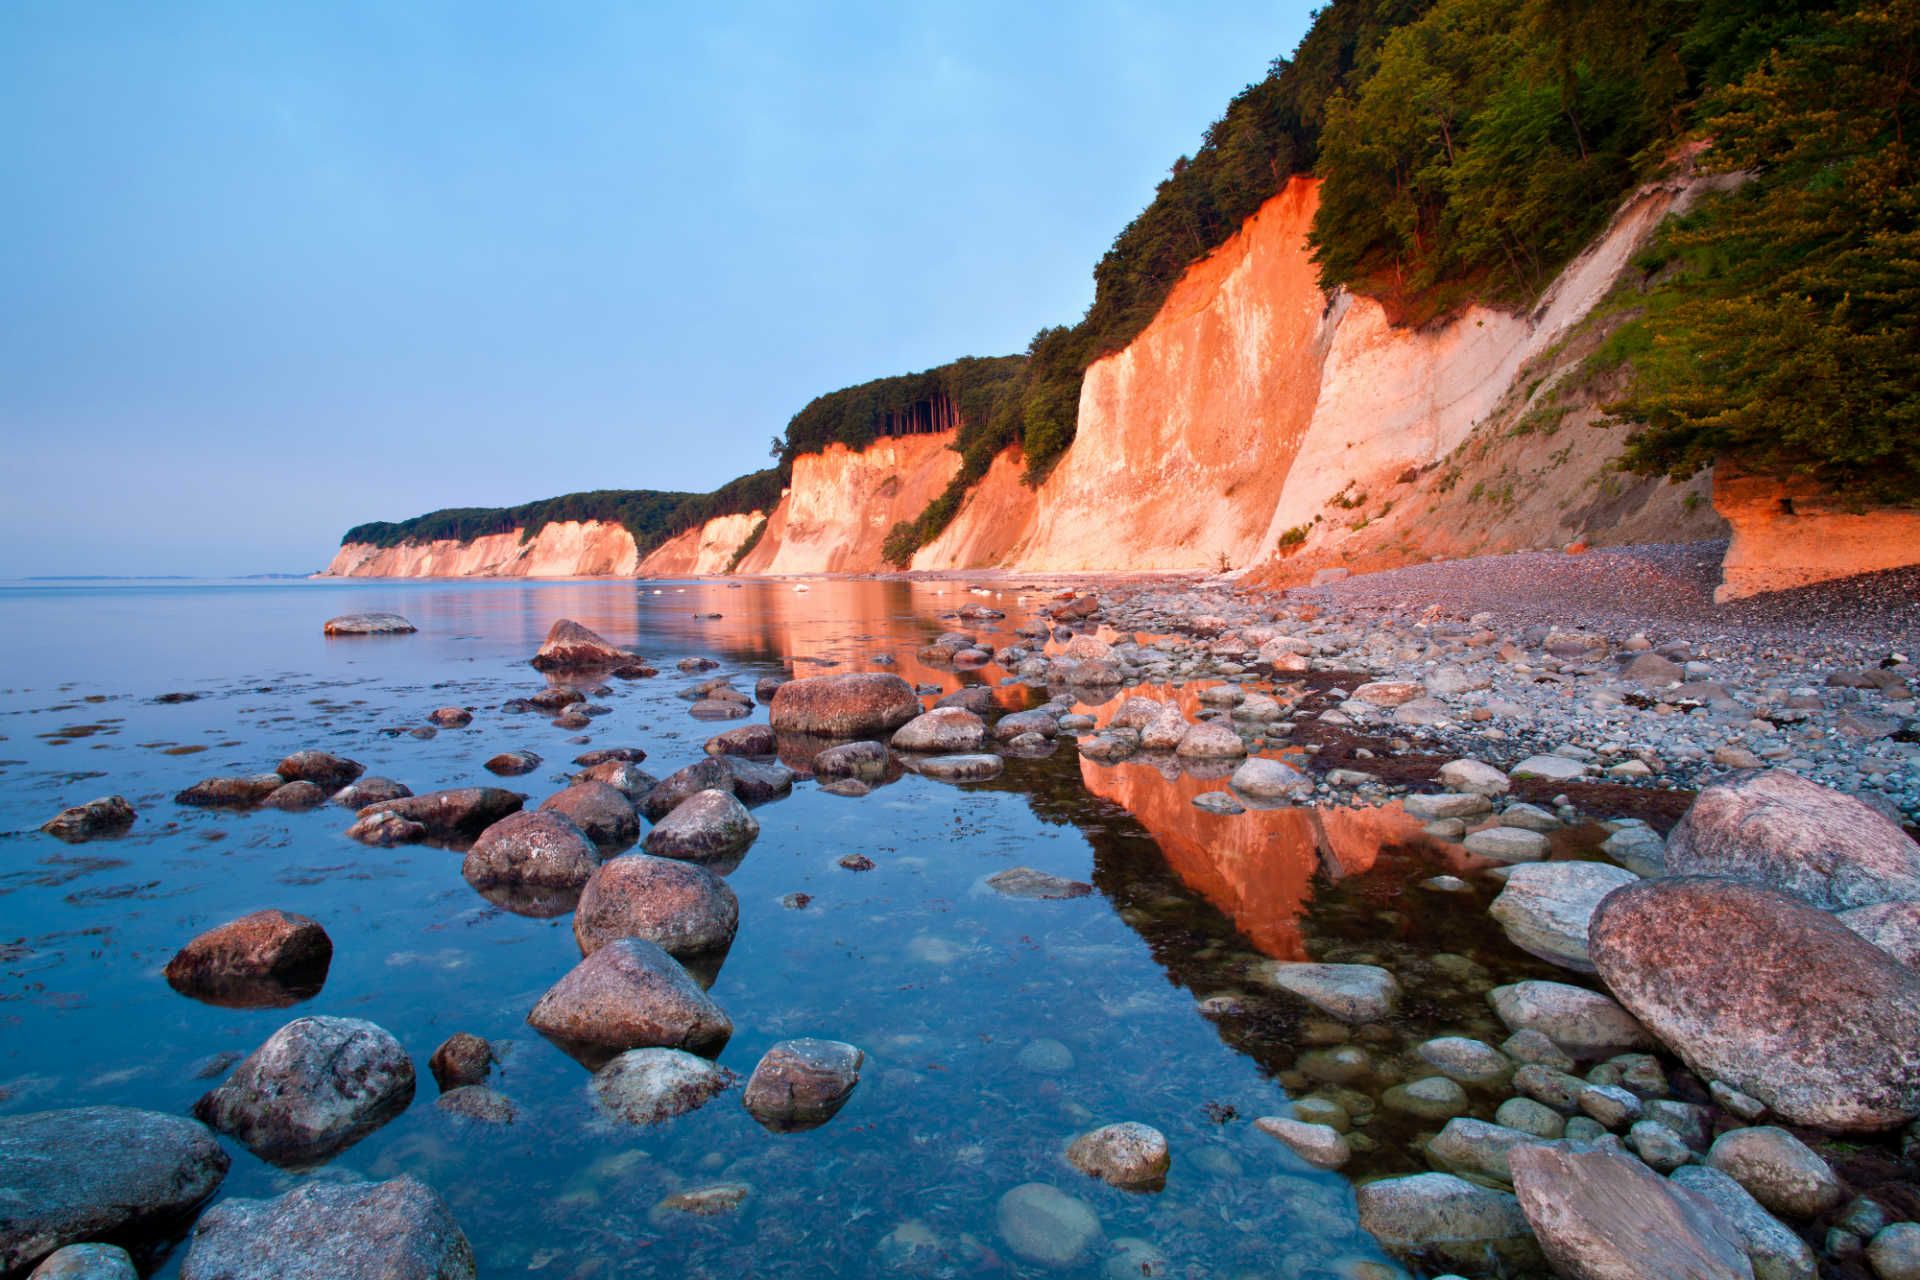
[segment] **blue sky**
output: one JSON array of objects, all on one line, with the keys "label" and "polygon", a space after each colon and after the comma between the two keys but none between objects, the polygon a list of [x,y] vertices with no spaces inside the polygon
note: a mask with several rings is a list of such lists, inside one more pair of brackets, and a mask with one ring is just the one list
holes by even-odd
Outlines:
[{"label": "blue sky", "polygon": [[502,505],[593,487],[708,488],[765,463],[768,439],[813,395],[868,378],[1022,348],[1039,326],[1076,320],[1090,300],[1093,262],[1235,92],[1296,44],[1309,19],[1306,3],[779,4],[105,3],[21,0],[0,10],[0,573],[240,573],[318,568],[349,524],[454,505]]}]

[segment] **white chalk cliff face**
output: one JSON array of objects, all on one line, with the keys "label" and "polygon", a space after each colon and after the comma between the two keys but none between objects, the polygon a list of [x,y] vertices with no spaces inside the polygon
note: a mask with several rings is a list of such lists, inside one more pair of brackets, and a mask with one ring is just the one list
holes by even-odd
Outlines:
[{"label": "white chalk cliff face", "polygon": [[[1527,315],[1477,307],[1422,329],[1395,328],[1374,299],[1321,292],[1306,242],[1320,191],[1316,178],[1298,177],[1260,208],[1227,243],[1189,269],[1148,327],[1128,346],[1095,362],[1084,377],[1075,441],[1038,489],[1025,486],[1017,447],[998,456],[946,529],[912,558],[916,571],[996,567],[1027,571],[1240,570],[1279,586],[1329,566],[1376,570],[1440,555],[1481,554],[1578,542],[1685,540],[1723,535],[1729,526],[1706,500],[1707,477],[1686,485],[1622,478],[1613,467],[1627,432],[1607,428],[1591,394],[1567,423],[1535,435],[1515,428],[1576,366],[1586,321],[1660,223],[1727,178],[1671,180],[1637,191]],[[736,571],[768,575],[890,571],[881,549],[894,524],[917,517],[960,468],[950,433],[882,439],[859,451],[837,445],[795,461],[790,485]],[[606,524],[552,525],[526,544],[516,534],[400,548],[343,547],[329,573],[401,576],[697,575],[725,573],[763,518],[758,513],[721,517],[671,540],[640,561],[625,530]],[[1795,582],[1920,559],[1903,521],[1782,520],[1747,488],[1718,508],[1733,524],[1742,590],[1765,589],[1764,558],[1792,558]],[[1871,554],[1786,547],[1834,528]]]},{"label": "white chalk cliff face", "polygon": [[521,577],[632,576],[640,561],[632,535],[620,524],[598,521],[550,523],[530,539],[523,540],[521,530],[489,535],[469,541],[445,540],[388,547],[350,543],[342,546],[322,576],[390,577]]}]

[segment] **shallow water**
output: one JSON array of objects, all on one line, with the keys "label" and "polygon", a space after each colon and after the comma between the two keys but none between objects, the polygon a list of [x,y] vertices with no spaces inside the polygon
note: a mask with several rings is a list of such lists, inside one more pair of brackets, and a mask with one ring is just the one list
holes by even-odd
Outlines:
[{"label": "shallow water", "polygon": [[[448,1198],[488,1276],[1038,1274],[1009,1251],[994,1226],[997,1199],[1019,1183],[1047,1182],[1089,1203],[1109,1240],[1138,1237],[1166,1254],[1169,1275],[1339,1277],[1380,1254],[1355,1225],[1350,1177],[1426,1168],[1415,1143],[1438,1127],[1381,1111],[1357,1130],[1367,1147],[1344,1174],[1314,1172],[1250,1124],[1315,1088],[1365,1113],[1383,1086],[1416,1076],[1403,1051],[1438,1033],[1502,1038],[1483,992],[1520,976],[1563,976],[1508,944],[1484,914],[1494,883],[1453,895],[1420,887],[1447,860],[1395,811],[1201,813],[1190,798],[1225,781],[1081,760],[1068,745],[1041,759],[1012,759],[998,780],[954,786],[908,774],[858,800],[825,794],[810,783],[756,811],[762,835],[729,878],[741,901],[740,931],[711,991],[737,1028],[718,1060],[744,1077],[772,1042],[804,1034],[851,1041],[868,1054],[860,1086],[834,1121],[808,1134],[769,1134],[730,1095],[651,1130],[617,1127],[595,1117],[584,1068],[524,1026],[526,1010],[579,956],[567,921],[517,917],[477,897],[442,848],[367,849],[345,838],[347,811],[227,813],[175,806],[172,793],[205,775],[260,772],[303,746],[335,750],[420,791],[497,781],[479,767],[494,752],[525,747],[546,758],[537,772],[505,783],[538,799],[563,784],[573,755],[596,746],[643,746],[657,776],[694,761],[717,725],[693,720],[678,692],[696,678],[872,669],[879,653],[917,685],[998,684],[997,666],[961,674],[920,664],[915,648],[956,627],[1006,643],[1043,594],[985,596],[1008,620],[966,625],[940,616],[981,599],[956,583],[652,584],[552,582],[0,585],[0,1078],[0,1113],[108,1102],[183,1112],[217,1080],[208,1059],[245,1053],[299,1012],[368,1017],[396,1034],[421,1077],[411,1108],[316,1171],[290,1175],[239,1149],[220,1196],[277,1195],[304,1177],[417,1175]],[[264,906],[315,916],[335,940],[325,989],[293,1010],[216,1009],[173,992],[160,969],[194,933]],[[582,736],[499,707],[545,683],[525,662],[561,615],[643,652],[662,672],[594,699],[614,708]],[[1407,996],[1393,1023],[1347,1031],[1257,982],[1262,957],[1379,962],[1397,973]],[[1079,1175],[1059,1154],[1085,1128],[1121,1119],[1161,1128],[1174,1154],[1164,1191],[1125,1193]],[[519,1107],[514,1124],[488,1128],[438,1111],[426,1057],[456,1030],[487,1036],[505,1059],[491,1082]],[[125,838],[68,847],[36,831],[61,806],[115,792],[142,815]],[[983,886],[985,876],[1020,864],[1093,883],[1089,898],[1013,901]],[[752,1188],[737,1212],[707,1219],[653,1212],[666,1194],[719,1181]],[[405,613],[421,631],[397,638],[323,638],[325,617],[374,608]],[[1332,1084],[1324,1048],[1350,1038],[1373,1055],[1374,1071]],[[476,709],[472,727],[412,738],[430,709],[455,702]],[[673,664],[699,654],[719,670],[683,677]],[[1003,707],[1043,700],[1046,693],[1006,687]],[[1099,1275],[1113,1255],[1099,1246],[1076,1273]],[[873,859],[865,874],[835,865],[849,852]]]}]

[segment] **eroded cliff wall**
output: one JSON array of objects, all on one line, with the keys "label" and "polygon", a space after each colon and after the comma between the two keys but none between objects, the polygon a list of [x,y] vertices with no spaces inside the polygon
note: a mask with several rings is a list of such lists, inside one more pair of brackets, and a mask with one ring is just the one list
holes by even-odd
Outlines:
[{"label": "eroded cliff wall", "polygon": [[860,452],[835,443],[819,454],[803,455],[795,460],[790,488],[773,512],[761,540],[738,568],[743,573],[800,574],[877,571],[888,568],[881,547],[895,523],[913,519],[944,489],[960,466],[960,456],[950,448],[951,432],[881,439]]},{"label": "eroded cliff wall", "polygon": [[640,562],[637,572],[642,577],[675,577],[708,576],[726,573],[731,566],[736,552],[765,518],[766,512],[755,512],[715,517],[702,525],[685,531],[657,547]]},{"label": "eroded cliff wall", "polygon": [[469,541],[444,540],[385,547],[350,542],[340,548],[322,576],[391,577],[520,577],[631,576],[640,560],[632,536],[622,525],[597,521],[551,523],[523,542],[521,530],[489,535]]}]

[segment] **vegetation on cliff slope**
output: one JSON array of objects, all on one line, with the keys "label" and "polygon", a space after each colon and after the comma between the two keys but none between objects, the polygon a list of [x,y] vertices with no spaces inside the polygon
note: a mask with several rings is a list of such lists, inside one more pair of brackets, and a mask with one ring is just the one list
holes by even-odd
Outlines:
[{"label": "vegetation on cliff slope", "polygon": [[461,541],[520,530],[522,541],[530,540],[550,523],[599,521],[624,525],[643,556],[670,538],[717,516],[771,509],[780,496],[782,484],[779,470],[771,468],[738,478],[708,494],[644,490],[598,490],[572,494],[506,508],[457,508],[440,510],[398,522],[377,521],[354,526],[342,537],[342,544],[367,544],[388,547],[447,539]]},{"label": "vegetation on cliff slope", "polygon": [[1702,130],[1713,143],[1704,160],[1723,170],[1751,173],[1753,179],[1668,229],[1645,263],[1651,279],[1642,313],[1619,332],[1605,355],[1631,365],[1634,384],[1613,411],[1641,426],[1629,446],[1629,463],[1644,472],[1688,475],[1728,453],[1761,472],[1805,475],[1863,501],[1920,502],[1920,154],[1920,2],[1888,0],[1852,6],[1793,40],[1713,100]]}]

